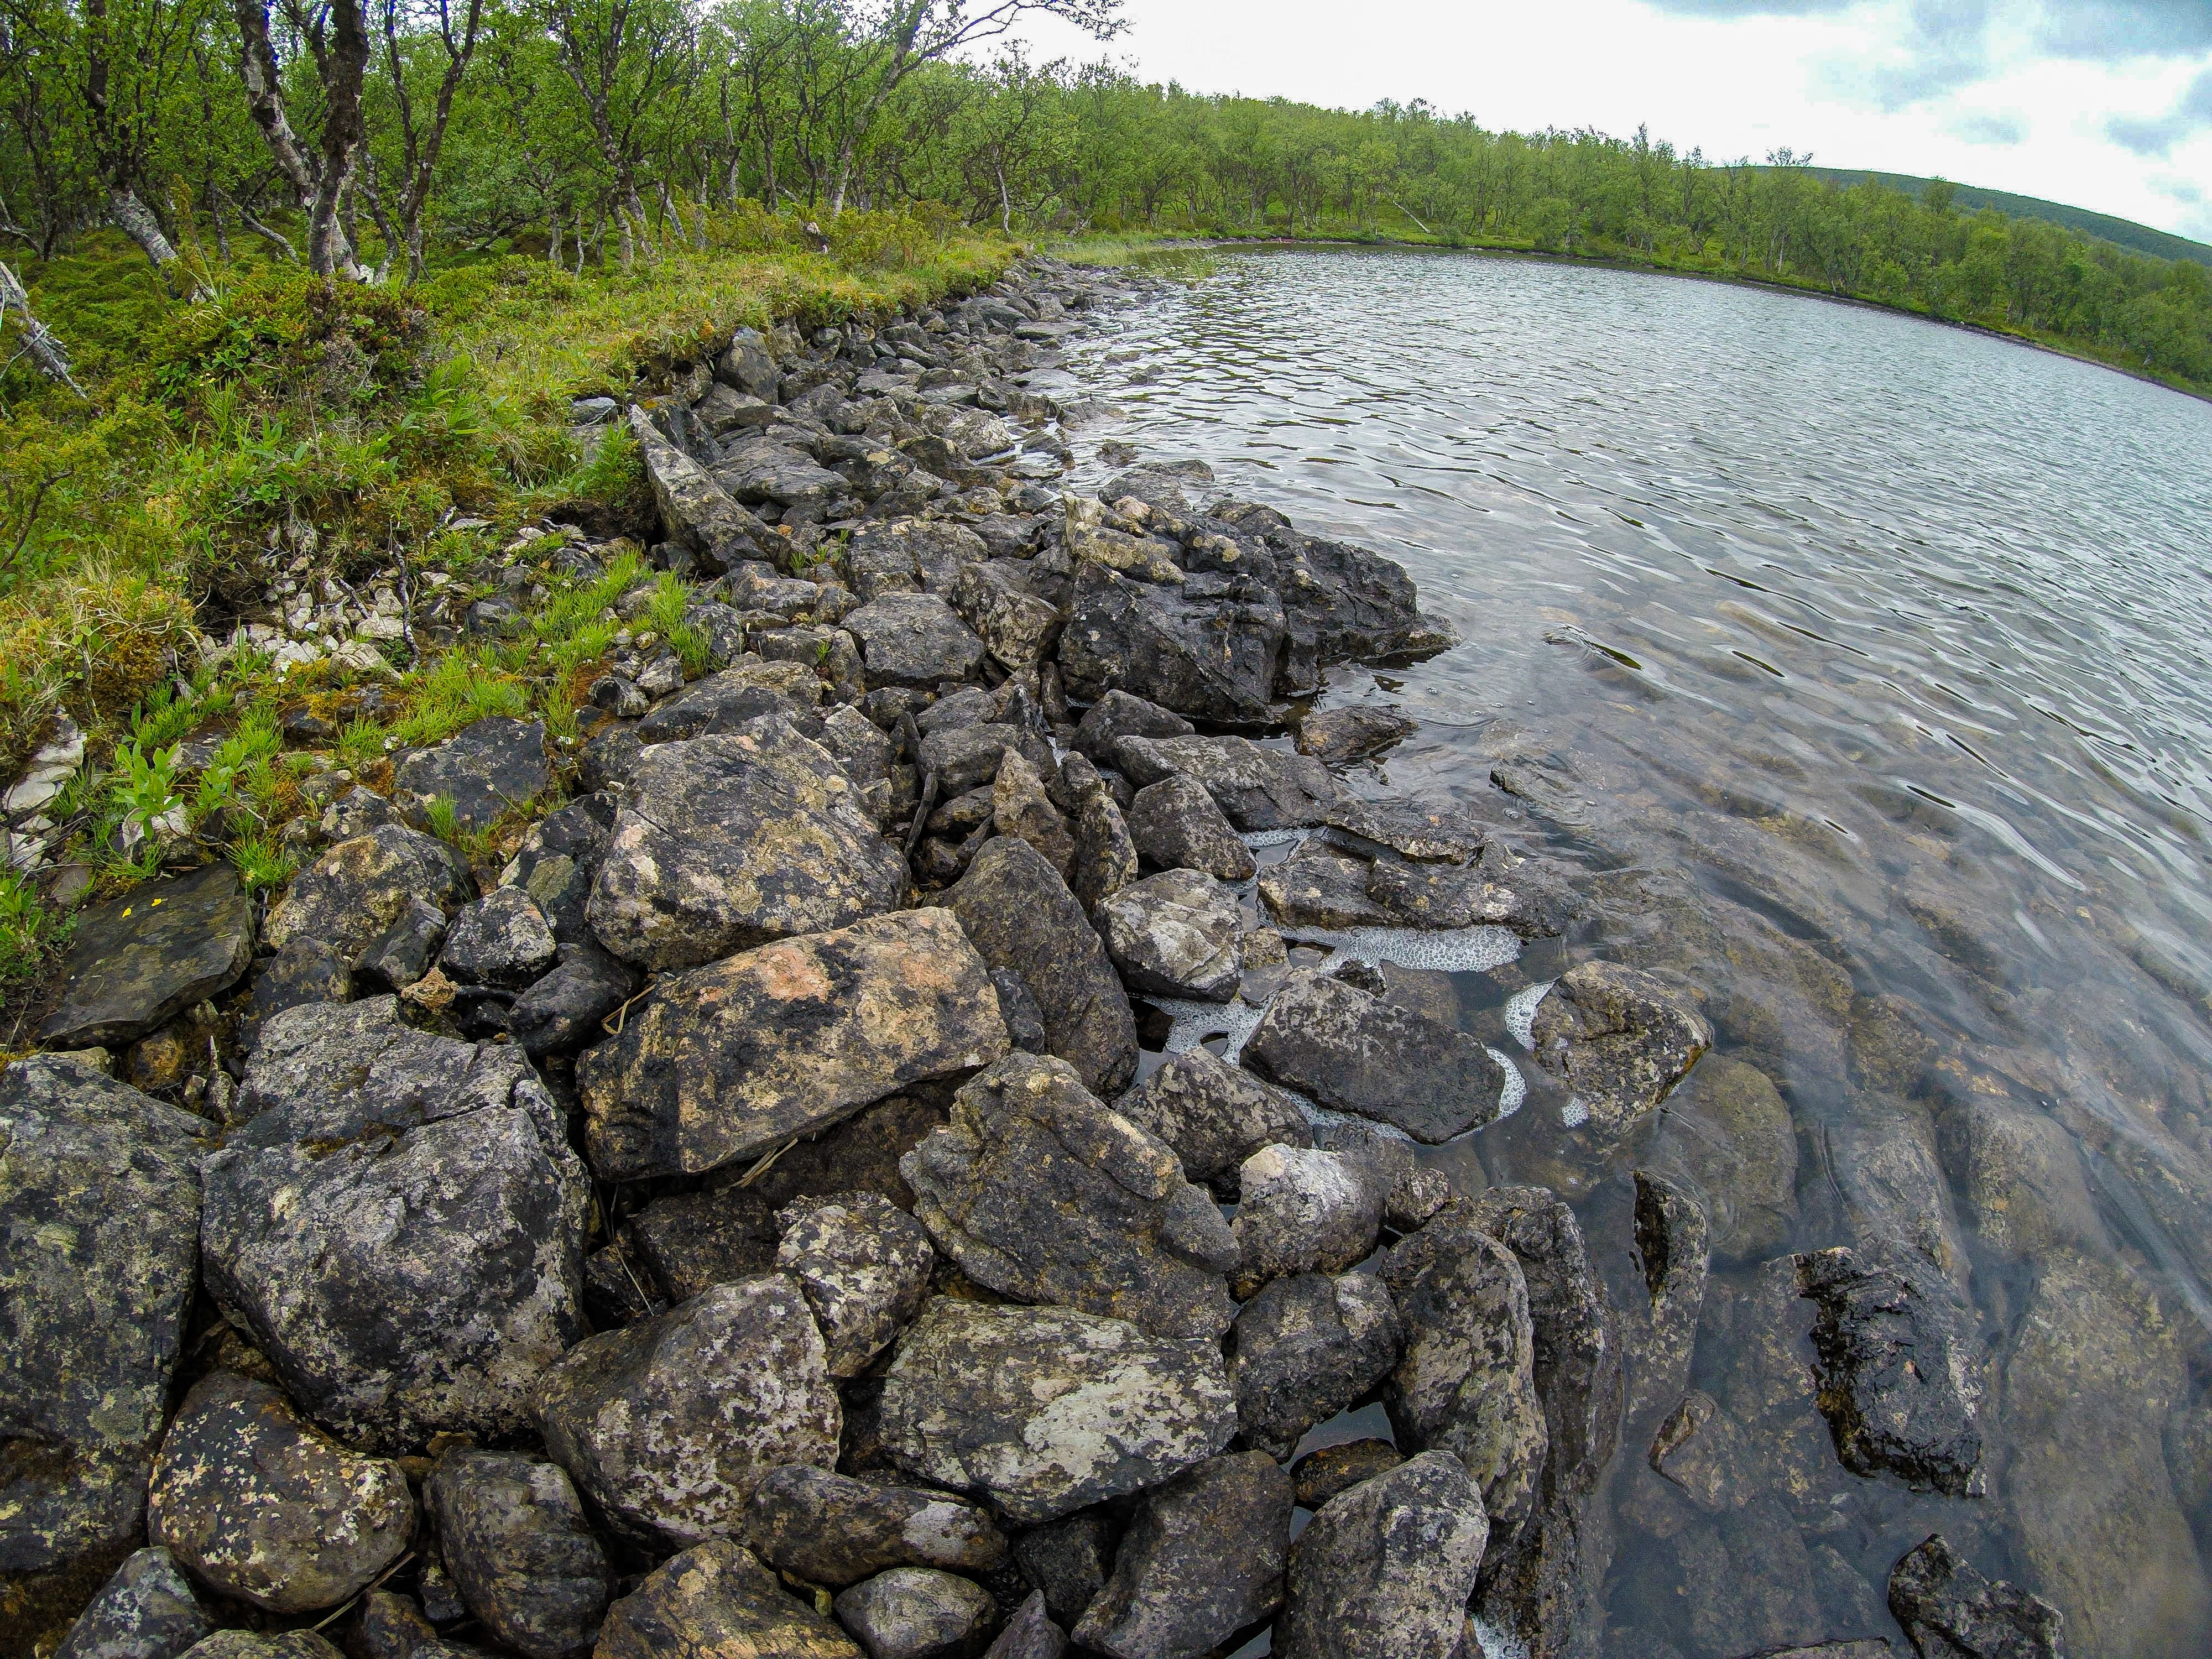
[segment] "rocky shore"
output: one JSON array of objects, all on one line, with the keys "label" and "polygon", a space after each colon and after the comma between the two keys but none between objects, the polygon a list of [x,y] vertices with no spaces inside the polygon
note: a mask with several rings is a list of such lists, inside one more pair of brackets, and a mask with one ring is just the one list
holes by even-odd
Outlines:
[{"label": "rocky shore", "polygon": [[[580,403],[579,428],[635,438],[702,667],[647,627],[641,586],[575,743],[497,716],[360,777],[324,761],[291,837],[308,861],[264,911],[220,862],[186,866],[85,915],[40,1048],[0,1073],[0,1650],[99,1659],[659,1656],[1200,1659],[1268,1637],[1291,1659],[1595,1652],[1616,1470],[1640,1463],[1675,1496],[1672,1539],[1757,1529],[1765,1460],[1964,1498],[1987,1487],[1970,1307],[1910,1234],[1784,1255],[1752,1119],[1710,1184],[1639,1169],[1620,1238],[1598,1239],[1553,1190],[1467,1181],[1434,1155],[1553,1088],[1590,1145],[1627,1142],[1713,1043],[1694,999],[1667,978],[1595,957],[1523,988],[1520,1054],[1468,1035],[1442,969],[1494,969],[1575,928],[1589,886],[1522,843],[1505,792],[1450,801],[1390,795],[1364,763],[1412,729],[1387,710],[1315,703],[1331,665],[1418,659],[1455,642],[1394,562],[1216,491],[1202,465],[1142,457],[1088,495],[1065,489],[1073,440],[1104,414],[1046,386],[1067,339],[1135,282],[1036,260],[986,294],[879,329],[744,331],[627,404]],[[1920,1656],[2056,1656],[2059,1614],[1933,1536],[1894,1565],[1887,1605]],[[1733,1307],[1747,1349],[1796,1319],[1814,1360],[1720,1401],[1688,1385],[1714,1254],[1765,1261],[1765,1304]],[[611,539],[547,526],[501,579],[512,599],[362,611],[425,637],[508,627],[525,604],[606,568]],[[303,662],[327,653],[312,602],[258,641]],[[1888,1643],[1862,1627],[1794,1652],[1863,1658]],[[328,747],[321,715],[289,725],[296,746]]]}]

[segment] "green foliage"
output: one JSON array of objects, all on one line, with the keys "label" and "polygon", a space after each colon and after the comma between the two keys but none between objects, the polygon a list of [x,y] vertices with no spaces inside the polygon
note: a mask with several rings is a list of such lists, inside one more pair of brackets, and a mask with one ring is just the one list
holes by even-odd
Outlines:
[{"label": "green foliage", "polygon": [[273,836],[263,832],[241,836],[231,842],[228,855],[249,893],[277,887],[289,881],[297,866],[297,858],[280,847]]},{"label": "green foliage", "polygon": [[177,792],[178,746],[152,750],[133,740],[118,746],[108,782],[118,825],[134,823],[146,829],[183,803]]},{"label": "green foliage", "polygon": [[429,834],[449,843],[456,842],[459,835],[456,804],[452,798],[441,795],[431,798],[423,807]]},{"label": "green foliage", "polygon": [[56,920],[42,903],[34,880],[11,869],[0,869],[0,984],[11,983],[30,975],[42,965],[56,932]]},{"label": "green foliage", "polygon": [[174,307],[146,341],[145,377],[153,392],[168,404],[198,409],[216,388],[257,405],[312,409],[323,415],[371,413],[396,404],[423,382],[432,337],[430,314],[404,290],[317,278],[289,267],[259,270],[195,304]]}]

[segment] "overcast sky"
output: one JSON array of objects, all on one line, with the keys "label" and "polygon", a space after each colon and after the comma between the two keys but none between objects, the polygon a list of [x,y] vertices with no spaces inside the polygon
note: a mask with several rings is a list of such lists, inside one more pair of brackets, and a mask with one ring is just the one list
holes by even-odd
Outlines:
[{"label": "overcast sky", "polygon": [[1114,55],[1149,80],[1176,80],[1193,90],[1285,96],[1330,106],[1363,108],[1382,98],[1424,99],[1447,113],[1470,112],[1490,128],[1592,127],[1625,136],[1638,125],[1714,159],[1756,158],[1786,145],[1826,165],[1933,175],[2088,207],[2212,240],[2212,0],[1124,0],[1127,32],[1104,49],[1053,24],[1031,27],[1030,42],[1048,57]]}]

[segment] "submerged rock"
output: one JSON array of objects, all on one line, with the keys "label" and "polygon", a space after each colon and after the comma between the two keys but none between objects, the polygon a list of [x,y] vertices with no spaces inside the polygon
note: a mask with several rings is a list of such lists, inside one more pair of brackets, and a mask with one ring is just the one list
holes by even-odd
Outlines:
[{"label": "submerged rock", "polygon": [[1284,1609],[1274,1628],[1275,1650],[1287,1659],[1448,1659],[1458,1649],[1489,1529],[1480,1492],[1458,1460],[1443,1452],[1425,1452],[1334,1498],[1322,1506],[1290,1548]]},{"label": "submerged rock", "polygon": [[902,1340],[885,1381],[880,1408],[883,1440],[902,1468],[952,1490],[983,1493],[1016,1523],[1035,1524],[1158,1482],[1224,1449],[1237,1429],[1234,1401],[1214,1341],[1150,1337],[1133,1325],[1066,1309],[994,1307],[939,1297],[933,1301]]},{"label": "submerged rock", "polygon": [[242,975],[252,959],[255,929],[254,908],[228,863],[218,863],[179,877],[142,885],[117,899],[88,908],[79,915],[64,962],[65,977],[58,1005],[39,1028],[39,1042],[51,1048],[119,1048],[155,1030],[187,1008],[224,993]]},{"label": "submerged rock", "polygon": [[788,1466],[773,1470],[757,1486],[747,1507],[743,1530],[752,1548],[768,1563],[810,1583],[840,1588],[899,1565],[986,1572],[1006,1560],[1007,1542],[983,1510],[933,1491],[868,1483],[810,1466]]},{"label": "submerged rock", "polygon": [[424,1499],[435,1524],[440,1557],[468,1608],[501,1644],[532,1659],[577,1659],[589,1651],[609,1598],[612,1575],[605,1549],[593,1531],[567,1474],[557,1464],[514,1453],[466,1450],[447,1454],[425,1485]]},{"label": "submerged rock", "polygon": [[1236,1319],[1230,1377],[1237,1395],[1239,1425],[1248,1443],[1277,1458],[1288,1456],[1308,1430],[1350,1407],[1386,1377],[1398,1360],[1404,1328],[1391,1295],[1379,1279],[1355,1272],[1335,1278],[1312,1273],[1273,1279],[1243,1304]]},{"label": "submerged rock", "polygon": [[1887,1588],[1888,1604],[1921,1659],[2061,1659],[2063,1621],[2059,1612],[2045,1601],[2003,1580],[1988,1580],[1937,1535],[1932,1535],[1899,1560],[1893,1571]]},{"label": "submerged rock", "polygon": [[834,1622],[785,1590],[774,1574],[742,1546],[720,1539],[702,1542],[668,1559],[632,1593],[612,1605],[599,1636],[594,1659],[860,1659],[860,1650]]},{"label": "submerged rock", "polygon": [[1368,706],[1354,706],[1311,713],[1298,726],[1296,740],[1297,750],[1329,764],[1349,765],[1386,751],[1418,729],[1414,721],[1390,710]]},{"label": "submerged rock", "polygon": [[1560,1079],[1587,1108],[1593,1133],[1605,1140],[1616,1139],[1660,1103],[1712,1044],[1712,1029],[1664,983],[1638,970],[1606,963],[1585,962],[1567,971],[1539,1005],[1532,1030],[1536,1063]]}]

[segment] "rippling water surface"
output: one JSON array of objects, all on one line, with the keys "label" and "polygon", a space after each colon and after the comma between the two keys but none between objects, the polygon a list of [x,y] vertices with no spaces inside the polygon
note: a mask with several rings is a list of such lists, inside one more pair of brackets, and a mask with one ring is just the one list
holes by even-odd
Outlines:
[{"label": "rippling water surface", "polygon": [[[1887,313],[1729,286],[1451,254],[1308,250],[1231,254],[1087,342],[1075,372],[1127,417],[1085,434],[1210,462],[1219,487],[1401,559],[1467,643],[1415,669],[1335,676],[1328,699],[1392,703],[1424,722],[1367,786],[1485,796],[1524,817],[1528,846],[1571,865],[1601,915],[1568,949],[1642,964],[1698,989],[1721,1042],[1643,1138],[1607,1156],[1583,1145],[1545,1095],[1448,1159],[1461,1182],[1536,1181],[1571,1195],[1619,1300],[1638,1293],[1622,1198],[1632,1167],[1684,1174],[1709,1196],[1718,1247],[1690,1376],[1749,1447],[1702,1500],[1649,1470],[1645,1449],[1683,1380],[1631,1347],[1631,1410],[1607,1493],[1593,1628],[1607,1653],[1725,1658],[1784,1643],[1900,1633],[1881,1605],[1890,1564],[1930,1531],[2061,1606],[2075,1655],[2212,1651],[2212,1601],[2198,1540],[2212,1545],[2212,938],[2206,825],[2212,821],[2212,407],[2090,366]],[[1776,1302],[1765,1260],[1879,1236],[1905,1237],[1938,1263],[1978,1310],[1990,1495],[1948,1500],[1846,1474],[1802,1431],[1805,1318]],[[1462,1020],[1504,1044],[1504,1002],[1556,968],[1537,957],[1449,991]]]}]

